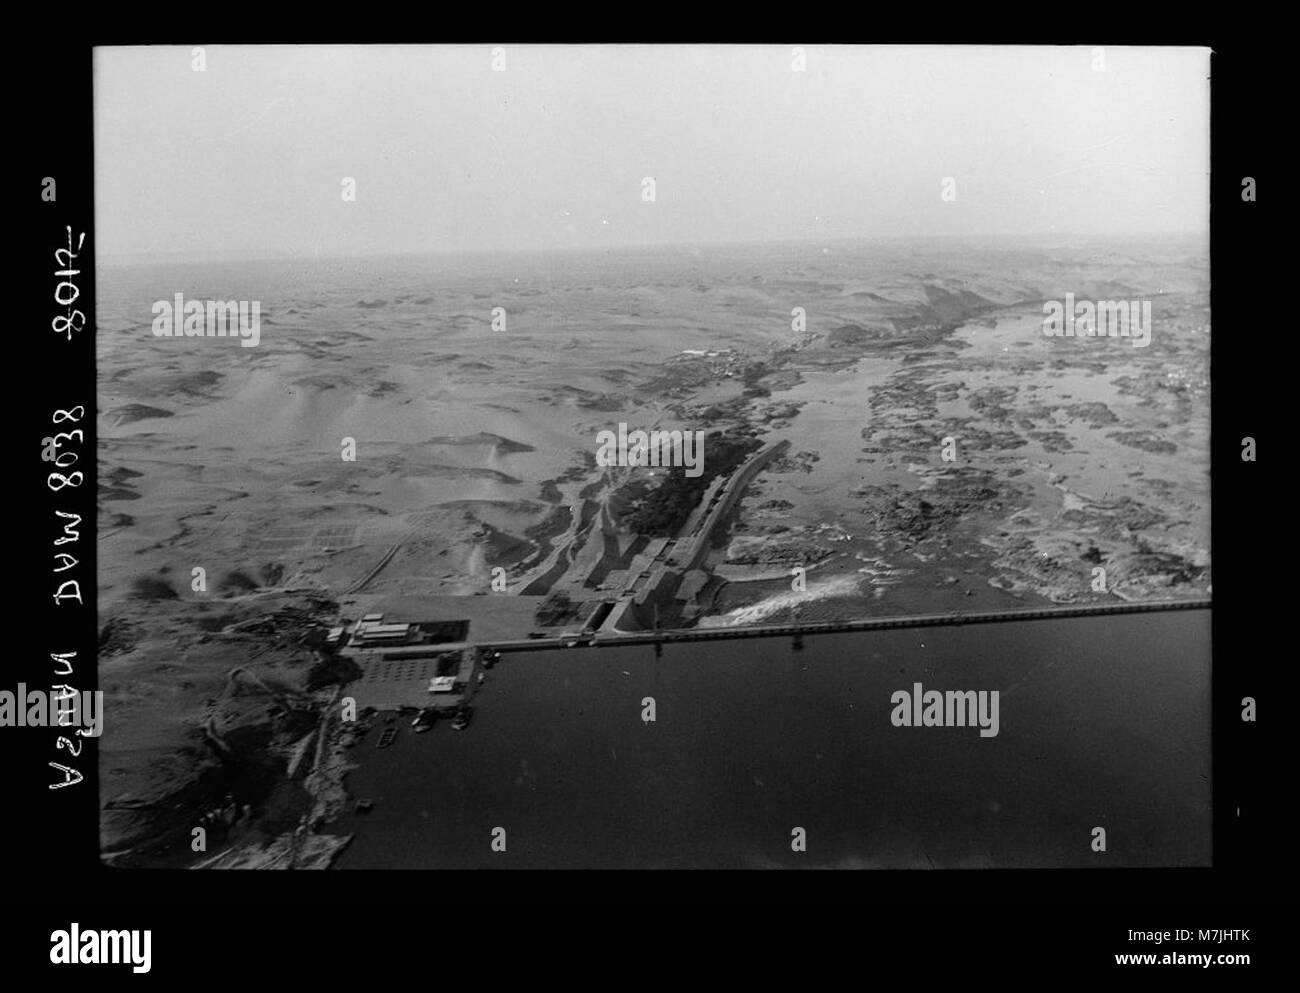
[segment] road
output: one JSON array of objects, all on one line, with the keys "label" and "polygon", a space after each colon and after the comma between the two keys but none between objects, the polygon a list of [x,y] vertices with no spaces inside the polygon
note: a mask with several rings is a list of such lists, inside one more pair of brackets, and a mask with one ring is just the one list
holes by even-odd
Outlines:
[{"label": "road", "polygon": [[[1213,602],[1207,598],[1108,604],[1094,604],[985,612],[930,614],[870,618],[853,621],[670,630],[631,632],[601,633],[593,635],[584,643],[586,647],[613,646],[789,635],[801,635],[889,629],[931,627],[1090,616],[1130,614],[1159,611],[1210,609]],[[479,649],[515,652],[569,647],[572,640],[555,637],[479,644]]]}]

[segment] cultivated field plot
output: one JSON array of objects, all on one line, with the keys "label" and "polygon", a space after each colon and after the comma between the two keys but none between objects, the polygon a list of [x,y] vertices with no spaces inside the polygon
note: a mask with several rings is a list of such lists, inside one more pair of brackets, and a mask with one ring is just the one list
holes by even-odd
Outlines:
[{"label": "cultivated field plot", "polygon": [[266,554],[283,555],[294,552],[321,552],[347,547],[355,543],[357,524],[332,524],[323,526],[286,526],[268,530],[258,545],[258,551]]}]

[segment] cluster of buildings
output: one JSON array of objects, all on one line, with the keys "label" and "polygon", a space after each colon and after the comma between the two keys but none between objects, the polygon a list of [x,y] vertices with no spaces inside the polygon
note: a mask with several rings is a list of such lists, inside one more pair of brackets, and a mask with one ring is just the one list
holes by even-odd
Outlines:
[{"label": "cluster of buildings", "polygon": [[731,378],[739,372],[745,363],[744,356],[730,348],[720,349],[685,349],[668,361],[673,362],[705,362],[710,374],[716,378]]},{"label": "cluster of buildings", "polygon": [[352,625],[345,624],[330,629],[325,639],[326,647],[346,656],[355,658],[370,652],[410,654],[404,650],[433,644],[464,643],[468,635],[469,621],[463,620],[428,622],[409,622],[385,623],[383,613],[368,613]]},{"label": "cluster of buildings", "polygon": [[369,613],[354,623],[339,625],[328,630],[323,643],[323,650],[353,660],[362,671],[361,677],[352,684],[349,691],[362,708],[397,709],[404,707],[456,708],[468,698],[477,655],[468,642],[469,620],[406,622],[386,622],[382,613]]}]

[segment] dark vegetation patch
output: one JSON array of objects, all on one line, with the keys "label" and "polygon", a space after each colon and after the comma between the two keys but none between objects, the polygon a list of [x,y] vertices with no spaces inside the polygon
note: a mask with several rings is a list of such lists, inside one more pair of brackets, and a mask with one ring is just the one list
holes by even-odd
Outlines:
[{"label": "dark vegetation patch", "polygon": [[137,577],[132,584],[132,596],[137,599],[152,601],[171,600],[178,599],[178,595],[171,585],[161,578],[157,576],[146,575]]},{"label": "dark vegetation patch", "polygon": [[258,582],[241,570],[232,570],[224,575],[218,582],[218,590],[224,593],[235,594],[250,592],[259,588]]},{"label": "dark vegetation patch", "polygon": [[672,467],[662,483],[624,515],[622,524],[636,533],[652,537],[668,537],[676,535],[702,497],[714,477],[729,474],[745,462],[748,456],[761,447],[761,441],[751,436],[737,432],[710,436],[705,439],[704,471],[697,477],[688,477],[683,466]]},{"label": "dark vegetation patch", "polygon": [[98,652],[101,658],[123,653],[133,649],[139,632],[137,626],[120,617],[111,619],[101,628],[98,639]]},{"label": "dark vegetation patch", "polygon": [[305,678],[305,687],[310,693],[328,686],[345,684],[360,679],[363,673],[360,667],[351,659],[337,655],[326,655],[312,665]]}]

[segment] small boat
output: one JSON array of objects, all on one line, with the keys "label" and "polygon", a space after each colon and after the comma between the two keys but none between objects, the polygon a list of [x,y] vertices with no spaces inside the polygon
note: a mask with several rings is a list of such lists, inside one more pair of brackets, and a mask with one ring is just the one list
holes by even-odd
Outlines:
[{"label": "small boat", "polygon": [[477,681],[481,686],[485,681],[485,675],[483,672],[479,672],[477,676]]},{"label": "small boat", "polygon": [[384,729],[377,742],[377,748],[387,748],[393,743],[398,733],[396,728],[389,727]]},{"label": "small boat", "polygon": [[456,730],[464,730],[470,723],[471,719],[470,710],[463,708],[458,710],[452,720],[451,727]]},{"label": "small boat", "polygon": [[422,710],[411,722],[411,727],[415,733],[421,733],[426,732],[431,729],[436,719],[436,712],[431,709]]},{"label": "small boat", "polygon": [[374,801],[367,798],[363,798],[358,800],[355,806],[355,812],[359,814],[369,813],[374,807]]}]

